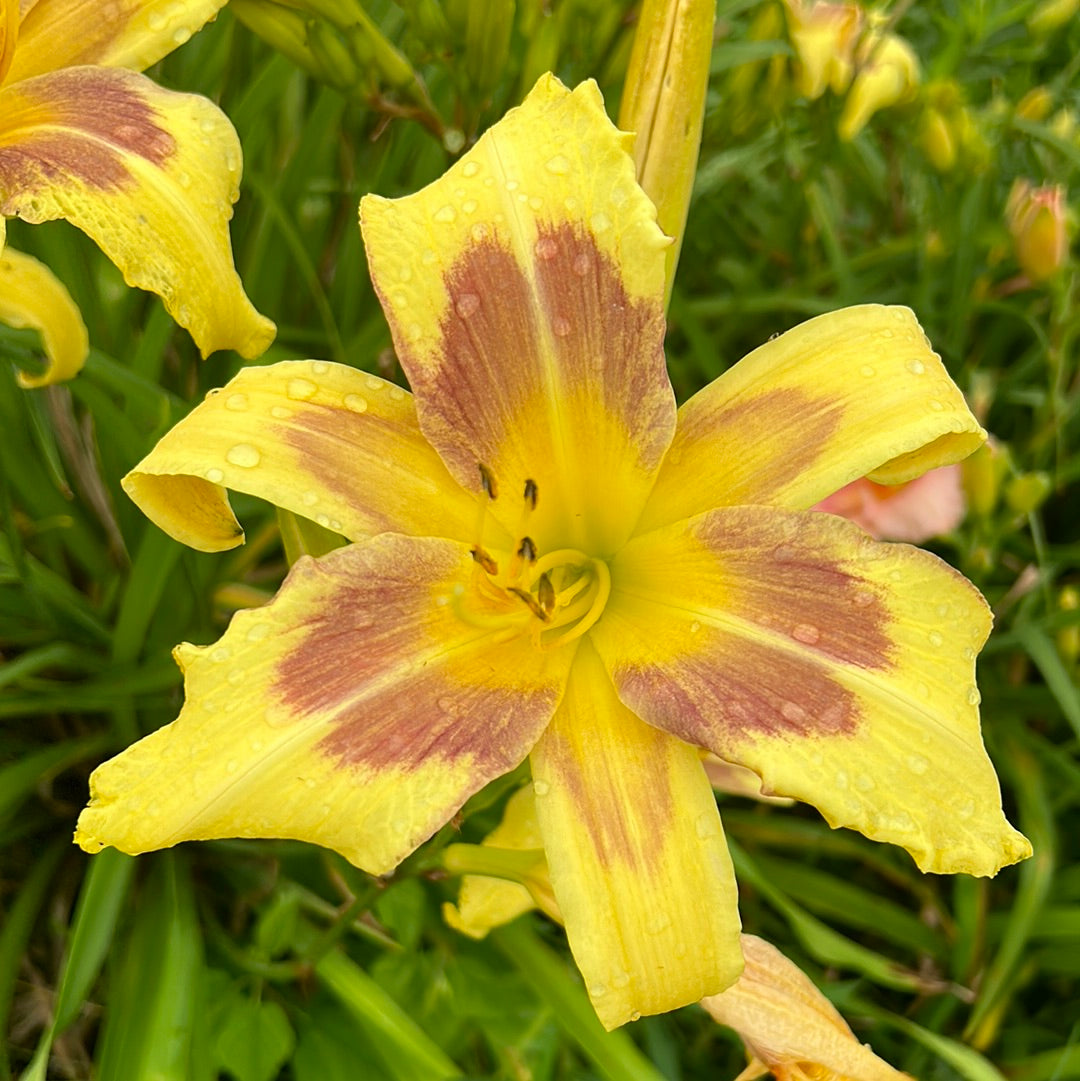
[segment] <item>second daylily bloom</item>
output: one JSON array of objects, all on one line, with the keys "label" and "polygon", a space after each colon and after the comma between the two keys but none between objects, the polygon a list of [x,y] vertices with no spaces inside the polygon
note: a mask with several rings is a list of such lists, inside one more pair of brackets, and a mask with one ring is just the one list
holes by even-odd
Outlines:
[{"label": "second daylily bloom", "polygon": [[360,213],[372,277],[414,394],[351,368],[307,360],[245,370],[175,427],[124,481],[128,493],[170,535],[207,552],[243,542],[225,489],[254,493],[340,533],[353,542],[320,558],[298,560],[273,603],[237,614],[216,645],[177,647],[187,689],[181,717],[96,770],[76,839],[91,852],[110,844],[133,854],[199,837],[294,837],[329,846],[371,873],[389,872],[485,784],[530,758],[539,827],[556,901],[594,1006],[606,1027],[701,999],[731,984],[742,970],[735,879],[699,747],[754,770],[768,792],[813,802],[830,822],[905,846],[924,870],[988,875],[1031,850],[1003,818],[997,781],[980,737],[973,662],[991,624],[983,598],[952,568],[916,549],[879,543],[848,522],[805,510],[858,475],[898,482],[970,453],[985,437],[909,310],[870,305],[821,316],[765,344],[677,411],[663,356],[664,237],[593,83],[570,92],[550,75],[440,179],[410,198],[363,200]]},{"label": "second daylily bloom", "polygon": [[[77,0],[0,0],[0,215],[37,223],[63,217],[92,237],[132,285],[158,293],[175,320],[189,330],[203,354],[229,347],[251,358],[262,353],[273,338],[274,325],[252,308],[233,267],[228,224],[238,192],[242,151],[226,115],[206,98],[164,90],[137,72],[162,58],[218,12],[225,0],[119,0],[106,4]],[[9,318],[25,326],[53,322],[46,339],[66,333],[68,299],[45,312],[39,304],[21,305]],[[37,292],[35,281],[48,272],[13,260],[2,272],[14,299]],[[72,376],[83,361],[69,350],[56,355],[46,341],[51,366],[43,378],[23,380],[29,386]],[[49,274],[54,292],[64,292]]]}]

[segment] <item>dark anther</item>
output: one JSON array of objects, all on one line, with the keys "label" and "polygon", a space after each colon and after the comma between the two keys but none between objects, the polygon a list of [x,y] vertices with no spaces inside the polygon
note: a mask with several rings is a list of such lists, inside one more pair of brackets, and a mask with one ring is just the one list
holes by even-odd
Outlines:
[{"label": "dark anther", "polygon": [[537,585],[537,597],[539,605],[545,615],[545,619],[549,617],[555,606],[555,591],[550,579],[549,574],[546,572],[540,576]]},{"label": "dark anther", "polygon": [[550,614],[542,608],[540,603],[528,592],[516,587],[509,587],[509,591],[515,595],[524,603],[528,606],[530,610],[536,617],[545,622],[549,622]]},{"label": "dark anther", "polygon": [[474,561],[478,564],[490,575],[494,576],[498,574],[498,565],[494,559],[484,549],[479,546],[475,546],[471,549],[470,553]]},{"label": "dark anther", "polygon": [[531,509],[535,509],[538,498],[538,488],[536,482],[530,478],[525,481],[524,492],[524,499]]},{"label": "dark anther", "polygon": [[517,554],[529,563],[535,562],[537,558],[537,551],[535,543],[528,535],[522,538]]},{"label": "dark anther", "polygon": [[489,499],[496,500],[498,493],[498,487],[494,476],[488,468],[482,463],[478,463],[478,467],[481,479],[482,486]]}]

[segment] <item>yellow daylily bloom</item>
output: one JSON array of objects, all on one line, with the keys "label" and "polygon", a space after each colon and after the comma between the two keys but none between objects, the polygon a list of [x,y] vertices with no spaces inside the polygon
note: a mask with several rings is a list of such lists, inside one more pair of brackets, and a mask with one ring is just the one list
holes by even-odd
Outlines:
[{"label": "yellow daylily bloom", "polygon": [[920,67],[916,53],[905,40],[895,34],[883,34],[874,27],[863,39],[856,53],[857,72],[849,90],[838,125],[838,132],[841,139],[853,140],[878,110],[912,100],[920,79]]},{"label": "yellow daylily bloom", "polygon": [[731,984],[742,970],[735,879],[699,747],[755,771],[767,792],[813,802],[831,822],[906,846],[924,869],[988,875],[1031,850],[1003,817],[997,780],[980,738],[973,660],[990,627],[986,604],[970,584],[930,554],[874,541],[852,524],[806,509],[857,475],[895,483],[970,453],[985,437],[909,310],[869,305],[819,317],[768,342],[676,411],[663,353],[664,248],[653,207],[636,183],[629,138],[611,126],[594,82],[570,91],[549,75],[435,183],[405,199],[364,198],[360,216],[372,276],[413,394],[351,368],[310,360],[246,369],[178,424],[123,482],[128,493],[165,530],[200,550],[219,551],[243,542],[225,490],[253,493],[344,535],[352,543],[318,558],[299,559],[273,603],[237,614],[219,643],[177,648],[187,687],[181,717],[96,770],[76,838],[90,852],[110,844],[132,854],[194,838],[291,836],[329,846],[372,874],[388,872],[485,784],[530,757],[539,828],[555,897],[596,1011],[606,1027],[698,1000]]},{"label": "yellow daylily bloom", "polygon": [[[275,326],[252,307],[234,270],[228,228],[240,180],[241,152],[237,136],[225,115],[206,98],[164,90],[136,71],[159,60],[215,15],[225,0],[119,0],[105,5],[85,0],[0,0],[0,215],[35,223],[63,217],[92,237],[132,285],[159,293],[172,317],[192,334],[203,355],[229,347],[250,358],[261,354],[273,338]],[[69,377],[71,365],[54,365],[38,383]]]},{"label": "yellow daylily bloom", "polygon": [[911,1081],[909,1075],[901,1073],[879,1058],[868,1046],[860,1043],[840,1013],[797,966],[768,942],[750,934],[741,937],[746,966],[738,981],[725,992],[703,999],[701,1004],[716,1021],[735,1030],[746,1045],[751,1061],[736,1081],[751,1081],[769,1072],[779,1081]]}]

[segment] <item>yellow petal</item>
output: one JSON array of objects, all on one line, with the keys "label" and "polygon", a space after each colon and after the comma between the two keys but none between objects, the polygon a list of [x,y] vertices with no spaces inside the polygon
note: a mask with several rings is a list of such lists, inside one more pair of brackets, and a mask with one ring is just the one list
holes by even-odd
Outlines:
[{"label": "yellow petal", "polygon": [[19,0],[0,0],[0,85],[3,85],[4,80],[13,59],[18,38],[19,26]]},{"label": "yellow petal", "polygon": [[741,969],[736,886],[716,804],[696,750],[640,722],[616,697],[610,681],[589,641],[584,641],[578,652],[563,703],[531,757],[537,812],[554,889],[565,923],[570,946],[600,1020],[609,1030],[639,1016],[672,1010],[732,984]]},{"label": "yellow petal", "polygon": [[711,61],[716,4],[707,0],[646,0],[640,11],[617,123],[621,129],[635,133],[634,158],[639,183],[657,208],[658,225],[674,242],[667,251],[665,265],[666,299],[670,294],[683,237],[698,159]]},{"label": "yellow petal", "polygon": [[75,840],[90,852],[109,844],[133,854],[193,839],[256,837],[296,838],[328,846],[371,873],[385,873],[447,821],[469,795],[521,762],[549,721],[562,693],[571,651],[539,652],[526,640],[460,621],[450,601],[456,584],[468,581],[474,566],[465,545],[385,534],[377,539],[297,562],[274,602],[236,614],[222,640],[211,646],[180,645],[175,653],[185,675],[185,704],[179,718],[98,768],[91,777],[91,804],[81,815]]},{"label": "yellow petal", "polygon": [[737,1031],[749,1053],[778,1077],[810,1077],[826,1081],[911,1081],[910,1077],[894,1069],[857,1040],[842,1016],[801,970],[769,943],[755,936],[743,935],[741,939],[746,969],[734,985],[722,993],[704,998],[701,1004],[716,1021]]},{"label": "yellow petal", "polygon": [[804,510],[861,475],[889,485],[909,480],[930,469],[963,459],[980,445],[986,437],[908,308],[864,304],[815,317],[758,348],[679,408],[678,430],[638,529],[639,533],[722,505],[765,504]]},{"label": "yellow petal", "polygon": [[411,395],[384,380],[341,365],[317,361],[290,361],[268,366],[243,368],[225,387],[213,392],[160,440],[156,447],[123,481],[124,488],[146,515],[177,540],[203,551],[221,551],[243,543],[243,534],[229,507],[226,488],[258,496],[352,539],[387,531],[475,540],[476,502],[458,486],[420,434]]},{"label": "yellow petal", "polygon": [[413,196],[391,201],[368,195],[361,203],[361,220],[373,282],[386,311],[400,360],[416,396],[421,428],[462,485],[479,494],[481,462],[503,495],[491,509],[509,532],[518,528],[525,481],[533,480],[539,499],[528,529],[541,550],[561,547],[610,553],[628,535],[669,441],[674,421],[674,404],[662,353],[665,240],[655,224],[655,210],[636,184],[627,141],[607,120],[597,87],[591,81],[570,92],[551,76],[544,76],[520,108],[511,111],[441,178]]},{"label": "yellow petal", "polygon": [[855,525],[829,515],[744,506],[722,509],[633,540],[612,564],[612,593],[602,618],[590,632],[625,703],[647,721],[760,775],[765,792],[815,804],[831,825],[856,828],[872,839],[903,845],[923,871],[987,875],[1030,854],[1030,844],[1003,818],[998,781],[981,741],[974,658],[990,632],[991,614],[975,588],[944,562],[913,547],[874,541]]},{"label": "yellow petal", "polygon": [[19,385],[25,387],[39,387],[72,378],[83,367],[88,351],[88,335],[79,311],[67,290],[46,266],[31,257],[0,245],[0,321],[16,328],[31,328],[40,332],[48,366],[39,377],[20,372],[17,376]]},{"label": "yellow petal", "polygon": [[[89,64],[143,70],[185,42],[224,6],[225,0],[108,0],[37,0],[24,17],[20,30],[20,45],[7,81],[12,82],[66,67]],[[13,0],[13,6],[18,9],[18,0]]]},{"label": "yellow petal", "polygon": [[251,307],[233,267],[228,227],[241,170],[240,144],[226,116],[205,98],[163,90],[138,73],[83,66],[47,74],[0,89],[0,213],[36,223],[64,217],[92,237],[123,273],[128,284],[159,293],[173,318],[190,332],[204,355],[228,347],[250,358],[259,355],[273,338],[274,326]]}]

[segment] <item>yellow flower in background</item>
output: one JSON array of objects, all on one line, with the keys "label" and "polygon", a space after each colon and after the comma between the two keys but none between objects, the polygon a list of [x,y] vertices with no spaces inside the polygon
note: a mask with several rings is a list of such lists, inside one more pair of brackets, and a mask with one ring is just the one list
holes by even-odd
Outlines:
[{"label": "yellow flower in background", "polygon": [[1064,187],[1060,185],[1034,186],[1025,179],[1019,179],[1014,184],[1009,196],[1006,211],[1006,220],[1013,239],[1016,259],[1030,282],[1039,283],[1050,279],[1064,266],[1068,256],[1069,240]]},{"label": "yellow flower in background", "polygon": [[[241,172],[241,151],[236,134],[225,115],[206,98],[164,90],[138,72],[173,50],[216,14],[225,0],[116,0],[107,4],[75,0],[0,0],[0,215],[36,223],[63,217],[92,237],[132,285],[158,293],[175,320],[189,330],[203,354],[229,347],[250,358],[262,353],[274,336],[274,325],[253,309],[234,270],[228,229]],[[22,378],[23,385],[40,385],[73,376],[85,360],[85,344],[79,349],[70,296],[45,268],[7,251],[0,275],[6,301],[0,312],[6,322],[42,329],[50,364],[42,378]],[[42,303],[39,284],[47,275],[53,300]]]},{"label": "yellow flower in background", "polygon": [[854,52],[863,22],[863,12],[857,3],[833,3],[817,0],[810,5],[804,0],[785,0],[789,36],[797,59],[795,85],[797,92],[811,101],[820,98],[830,87],[834,93],[841,94],[848,88],[852,79]]},{"label": "yellow flower in background", "polygon": [[894,34],[883,34],[874,27],[862,38],[856,52],[856,72],[845,101],[838,127],[839,136],[845,140],[853,140],[875,113],[884,108],[904,103],[913,99],[920,80],[920,66],[914,51],[905,40]]},{"label": "yellow flower in background", "polygon": [[133,853],[209,837],[297,837],[333,848],[372,874],[389,872],[485,784],[529,758],[551,888],[593,1004],[606,1027],[691,1002],[729,986],[742,970],[735,879],[699,747],[755,772],[766,792],[812,802],[830,822],[906,847],[924,870],[988,875],[1031,851],[1003,817],[997,780],[981,743],[973,663],[991,622],[984,600],[964,578],[929,553],[874,541],[851,523],[807,509],[859,475],[896,484],[971,453],[985,436],[908,309],[866,305],[818,317],[766,343],[677,410],[663,357],[666,240],[636,179],[629,138],[609,124],[595,83],[570,91],[549,75],[435,183],[405,199],[364,198],[360,215],[371,273],[413,394],[352,368],[309,360],[246,369],[171,430],[124,481],[127,492],[169,534],[205,552],[230,549],[243,541],[226,489],[256,494],[349,538],[347,547],[296,563],[274,602],[236,615],[217,644],[177,647],[187,698],[179,718],[96,770],[76,838],[90,852],[109,844]]},{"label": "yellow flower in background", "polygon": [[744,972],[731,988],[700,1003],[716,1021],[735,1030],[746,1045],[751,1061],[736,1081],[751,1081],[769,1072],[779,1081],[911,1081],[909,1075],[897,1071],[859,1042],[839,1012],[796,965],[763,939],[744,934],[741,945],[746,962]]}]

